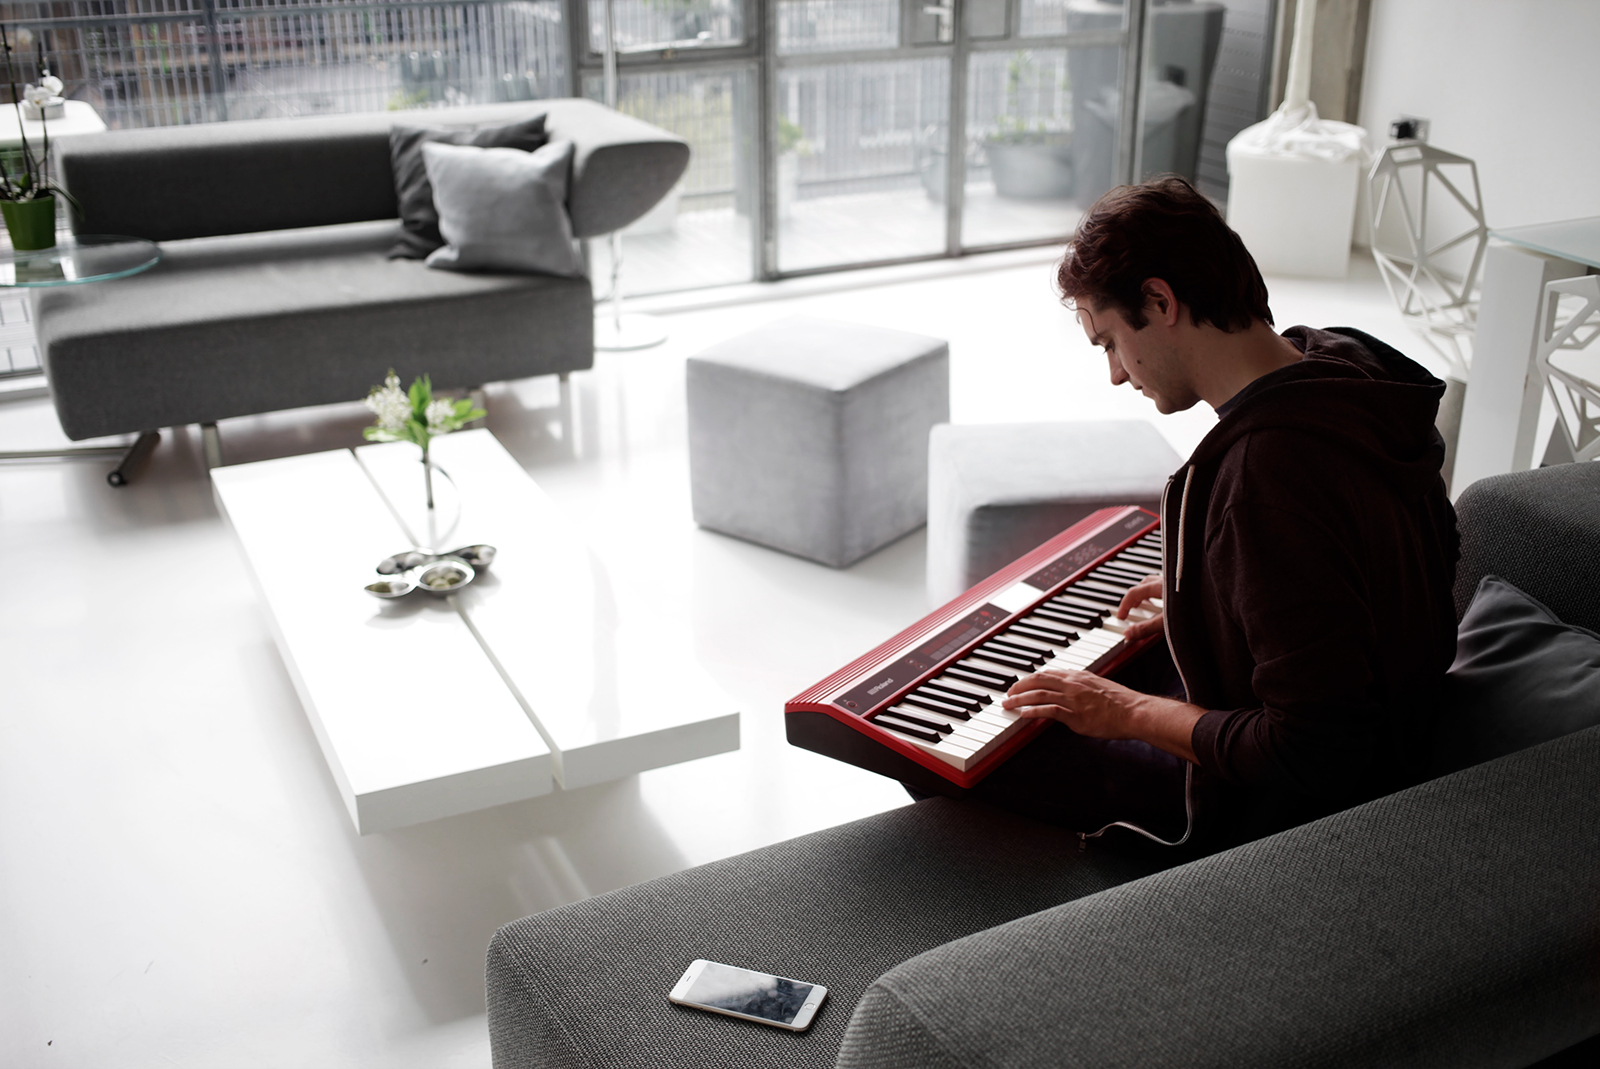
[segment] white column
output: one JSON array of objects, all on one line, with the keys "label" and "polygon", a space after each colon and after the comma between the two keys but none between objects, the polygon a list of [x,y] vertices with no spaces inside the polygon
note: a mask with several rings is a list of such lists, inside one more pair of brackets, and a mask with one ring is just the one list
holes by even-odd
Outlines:
[{"label": "white column", "polygon": [[1510,245],[1492,245],[1487,251],[1470,376],[1463,405],[1454,472],[1449,484],[1455,496],[1482,477],[1530,468],[1544,385],[1533,360],[1539,337],[1543,291],[1547,281],[1585,274],[1584,265]]}]

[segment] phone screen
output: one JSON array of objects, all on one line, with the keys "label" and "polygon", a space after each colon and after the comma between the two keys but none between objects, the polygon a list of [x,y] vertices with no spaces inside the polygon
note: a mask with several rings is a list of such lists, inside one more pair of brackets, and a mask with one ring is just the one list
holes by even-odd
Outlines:
[{"label": "phone screen", "polygon": [[685,1001],[756,1017],[786,1025],[792,1024],[815,985],[708,961],[684,996]]}]

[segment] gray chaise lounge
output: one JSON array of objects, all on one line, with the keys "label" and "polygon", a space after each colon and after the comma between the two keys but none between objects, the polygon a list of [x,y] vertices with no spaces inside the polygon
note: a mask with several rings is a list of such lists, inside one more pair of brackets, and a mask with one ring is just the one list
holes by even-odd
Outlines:
[{"label": "gray chaise lounge", "polygon": [[[950,1069],[1408,1067],[1597,1065],[1600,1014],[1600,728],[1591,728],[1248,845],[1172,869],[1156,848],[1120,854],[1098,845],[1079,852],[1074,836],[1000,812],[937,798],[521,920],[498,931],[486,962],[489,1021],[496,1067],[628,1068],[670,1066]],[[1464,543],[1456,596],[1461,609],[1484,573],[1500,574],[1574,624],[1600,630],[1600,464],[1584,464],[1492,478],[1470,488],[1459,504]],[[664,996],[690,960],[700,956],[828,984],[832,992],[810,1033],[796,1035],[669,1005]]]},{"label": "gray chaise lounge", "polygon": [[118,281],[37,291],[35,310],[40,352],[62,428],[74,440],[355,399],[393,367],[405,381],[427,371],[441,388],[588,369],[593,361],[593,305],[588,280],[512,274],[462,274],[384,257],[400,228],[388,146],[390,125],[461,126],[508,123],[545,112],[550,135],[577,143],[568,205],[577,237],[607,234],[644,214],[673,186],[688,164],[689,146],[662,130],[585,100],[565,99],[463,108],[116,131],[62,143],[58,151],[63,182],[84,206],[77,233],[131,235],[160,241],[165,258],[149,272]]}]

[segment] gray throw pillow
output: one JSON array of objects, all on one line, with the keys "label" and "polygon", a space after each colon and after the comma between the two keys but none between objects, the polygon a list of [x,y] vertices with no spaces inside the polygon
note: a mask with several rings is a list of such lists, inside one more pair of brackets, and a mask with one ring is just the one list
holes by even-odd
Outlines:
[{"label": "gray throw pillow", "polygon": [[442,129],[396,125],[390,128],[391,162],[403,232],[388,254],[390,258],[423,259],[445,243],[438,229],[438,216],[434,206],[432,191],[421,152],[421,145],[428,142],[484,147],[505,147],[531,152],[548,143],[545,114],[518,123],[472,129]]},{"label": "gray throw pillow", "polygon": [[1441,714],[1435,752],[1439,772],[1457,769],[1515,752],[1600,723],[1600,634],[1561,621],[1546,607],[1496,575],[1484,576],[1459,626],[1456,658],[1447,674],[1446,701]]},{"label": "gray throw pillow", "polygon": [[571,141],[555,141],[531,153],[505,148],[477,148],[425,142],[422,149],[440,219],[440,230],[448,244],[427,257],[427,266],[455,270],[515,271],[577,277],[584,273],[565,206],[568,178],[574,147]]}]

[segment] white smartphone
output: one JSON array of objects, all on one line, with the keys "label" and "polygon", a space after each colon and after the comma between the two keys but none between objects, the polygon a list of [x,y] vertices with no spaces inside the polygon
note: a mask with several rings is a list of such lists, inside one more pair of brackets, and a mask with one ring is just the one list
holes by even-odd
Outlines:
[{"label": "white smartphone", "polygon": [[701,959],[697,959],[689,966],[668,997],[672,1002],[795,1031],[802,1031],[809,1027],[827,993],[823,986]]}]

